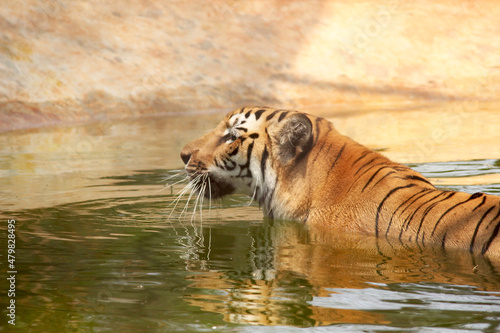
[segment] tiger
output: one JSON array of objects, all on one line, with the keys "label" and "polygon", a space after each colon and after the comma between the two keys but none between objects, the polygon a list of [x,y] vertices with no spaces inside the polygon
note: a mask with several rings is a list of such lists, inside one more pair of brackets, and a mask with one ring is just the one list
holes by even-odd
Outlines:
[{"label": "tiger", "polygon": [[500,196],[478,192],[473,194],[436,188],[433,184],[422,175],[409,167],[392,161],[380,153],[370,149],[339,133],[331,122],[321,117],[293,110],[264,107],[243,107],[228,113],[212,131],[185,145],[180,154],[187,175],[196,190],[206,198],[219,198],[235,193],[247,195],[259,203],[266,218],[297,221],[309,225],[326,227],[332,233],[359,233],[424,246],[431,243],[444,248],[462,248],[471,253],[492,256],[500,256]]}]

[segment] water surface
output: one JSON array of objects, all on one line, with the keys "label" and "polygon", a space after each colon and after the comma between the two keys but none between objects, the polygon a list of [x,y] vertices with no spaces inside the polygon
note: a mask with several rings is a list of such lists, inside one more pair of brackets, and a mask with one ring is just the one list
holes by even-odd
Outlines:
[{"label": "water surface", "polygon": [[[7,219],[16,219],[16,330],[26,332],[165,332],[169,331],[212,332],[274,332],[315,331],[356,332],[363,331],[500,332],[500,262],[458,250],[444,252],[438,248],[414,248],[358,235],[334,235],[291,222],[265,220],[257,206],[246,197],[234,196],[195,207],[187,195],[174,203],[184,185],[181,181],[179,151],[185,143],[212,128],[223,115],[215,114],[110,122],[9,133],[0,136],[0,191],[2,227],[1,247],[6,249]],[[390,119],[394,133],[405,119],[434,114],[440,107],[422,107],[398,113],[393,110],[367,110],[349,115],[340,110],[320,111],[358,140],[417,169],[439,186],[473,193],[479,191],[500,195],[500,154],[496,154],[497,139],[489,129],[500,124],[500,111],[488,109],[481,132],[464,147],[463,141],[455,147],[451,141],[434,141],[435,147],[425,146],[435,153],[426,160],[412,149],[412,137],[423,137],[422,133],[406,134],[392,145],[382,137],[363,136],[360,128],[376,119]],[[465,122],[455,129],[454,136],[471,130]],[[1,251],[2,271],[7,272],[5,252]],[[3,330],[10,331],[13,327],[1,320]],[[446,124],[435,121],[434,128],[446,128]],[[2,294],[2,306],[9,298]],[[442,106],[444,112],[452,106]]]}]

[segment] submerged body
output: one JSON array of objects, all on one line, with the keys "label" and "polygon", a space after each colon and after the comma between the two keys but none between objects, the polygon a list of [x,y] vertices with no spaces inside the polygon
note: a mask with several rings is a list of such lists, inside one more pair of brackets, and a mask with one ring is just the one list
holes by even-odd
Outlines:
[{"label": "submerged body", "polygon": [[259,107],[245,107],[229,113],[213,131],[185,146],[181,153],[188,175],[204,186],[199,186],[207,197],[219,197],[233,193],[243,193],[255,198],[270,218],[289,219],[328,227],[334,232],[356,232],[421,244],[436,243],[444,247],[461,247],[473,252],[500,256],[500,197],[482,193],[470,194],[459,192],[438,190],[419,173],[359,144],[335,130],[332,123],[325,119],[294,111]]}]

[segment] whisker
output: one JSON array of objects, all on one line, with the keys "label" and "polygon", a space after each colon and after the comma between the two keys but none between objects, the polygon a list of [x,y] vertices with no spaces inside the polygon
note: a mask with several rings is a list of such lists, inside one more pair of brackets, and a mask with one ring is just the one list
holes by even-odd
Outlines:
[{"label": "whisker", "polygon": [[211,229],[209,226],[209,238],[207,250],[207,258],[208,262],[210,260],[211,248],[211,244],[212,238]]},{"label": "whisker", "polygon": [[207,177],[209,190],[209,216],[211,216],[212,197],[211,192],[212,194],[211,186],[211,182],[210,177]]},{"label": "whisker", "polygon": [[198,207],[200,211],[200,220],[202,223],[202,219],[203,217],[201,212],[203,203],[203,194],[205,190],[206,186],[205,180],[204,182],[203,180],[203,185],[198,195],[197,200],[198,205],[194,207],[193,214],[193,216],[196,216],[196,211]]},{"label": "whisker", "polygon": [[202,198],[202,195],[206,185],[205,184],[205,176],[203,176],[196,189],[195,192],[199,193],[197,194],[191,218],[191,225],[193,228],[195,235],[197,239],[196,243],[201,246],[202,246],[203,242],[203,232],[202,228],[200,228],[199,232],[194,223],[194,221],[196,217],[196,211],[198,206],[201,202],[200,203],[200,198]]},{"label": "whisker", "polygon": [[201,226],[202,228],[203,220],[203,213],[202,213],[205,196],[205,193],[207,188],[207,184],[209,181],[209,179],[208,174],[206,174],[203,181],[204,186],[202,190],[202,193],[201,200],[199,208],[200,212],[200,218]]},{"label": "whisker", "polygon": [[204,247],[204,243],[203,224],[203,213],[202,213],[205,196],[205,192],[207,187],[207,183],[209,182],[209,178],[207,173],[203,178],[203,186],[200,193],[201,196],[199,196],[200,201],[199,205],[200,219],[200,225],[199,229],[200,229],[199,233],[200,235],[198,243],[201,247]]},{"label": "whisker", "polygon": [[169,215],[168,219],[170,219],[176,208],[181,199],[184,195],[190,188],[190,183],[183,188],[183,189],[174,201],[167,206],[169,207],[173,205],[174,205],[171,210],[171,212]]},{"label": "whisker", "polygon": [[185,176],[184,178],[177,181],[173,183],[168,183],[168,181],[165,185],[166,187],[169,186],[173,186],[183,182],[189,179],[188,176]]},{"label": "whisker", "polygon": [[[181,196],[187,191],[192,188],[192,184],[197,181],[197,177],[191,181],[183,187],[180,191],[175,194],[176,195],[179,197]],[[183,180],[187,180],[189,178],[187,177]]]},{"label": "whisker", "polygon": [[172,184],[165,184],[165,186],[156,192],[161,192],[167,189],[168,188],[170,188],[170,195],[173,195],[173,188],[174,186],[184,182],[187,180],[187,176],[186,178],[178,181]]},{"label": "whisker", "polygon": [[191,219],[191,221],[192,223],[195,218],[196,214],[196,210],[200,199],[200,194],[201,196],[205,187],[205,183],[204,180],[203,180],[200,186],[197,197],[196,198],[194,207]]},{"label": "whisker", "polygon": [[187,176],[184,171],[180,171],[172,175],[162,178],[159,182],[167,182],[174,178],[178,177],[178,176],[182,175],[187,177]]},{"label": "whisker", "polygon": [[[190,201],[194,194],[199,190],[202,185],[199,181],[201,179],[200,178],[204,175],[200,174],[196,176],[190,183],[192,190],[189,195],[188,199],[185,206],[182,211],[179,218],[183,217],[181,216],[187,214],[187,209]],[[192,185],[194,184],[195,186],[193,187]]]},{"label": "whisker", "polygon": [[[196,177],[187,184],[184,187],[177,195],[177,198],[167,207],[169,207],[173,204],[174,206],[168,218],[170,218],[181,199],[187,191],[191,190],[193,188],[193,184],[196,184],[197,181],[201,175],[199,175]],[[185,206],[185,207],[189,204],[189,200],[191,197],[192,193],[191,193]],[[179,219],[184,211],[184,210],[180,213]]]},{"label": "whisker", "polygon": [[175,206],[185,193],[191,189],[191,184],[187,184],[183,189],[176,194],[177,196],[177,198],[168,206],[166,207],[170,207],[173,204],[175,204]]},{"label": "whisker", "polygon": [[257,192],[257,188],[259,188],[260,187],[256,185],[259,184],[262,182],[260,182],[260,178],[257,174],[255,181],[256,184],[255,188],[248,204],[246,205],[249,206],[253,203],[253,202],[255,199]]},{"label": "whisker", "polygon": [[187,208],[191,199],[196,191],[196,187],[198,187],[198,185],[197,184],[195,188],[192,188],[192,191],[190,193],[186,203],[183,209],[180,214],[179,218],[181,218],[183,214],[184,215],[185,215],[187,211]]}]

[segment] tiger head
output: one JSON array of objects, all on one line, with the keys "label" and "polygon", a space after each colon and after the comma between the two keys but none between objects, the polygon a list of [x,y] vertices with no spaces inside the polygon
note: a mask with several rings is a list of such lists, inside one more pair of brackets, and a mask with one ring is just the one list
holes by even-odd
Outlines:
[{"label": "tiger head", "polygon": [[181,152],[181,157],[185,165],[185,169],[192,182],[194,189],[203,193],[204,197],[217,198],[234,193],[246,194],[257,200],[269,217],[273,217],[273,206],[283,206],[275,196],[278,179],[292,169],[296,174],[301,167],[300,161],[311,147],[313,142],[312,127],[312,122],[306,114],[287,110],[279,110],[263,107],[246,107],[229,113],[217,126],[214,130],[186,145]]}]

